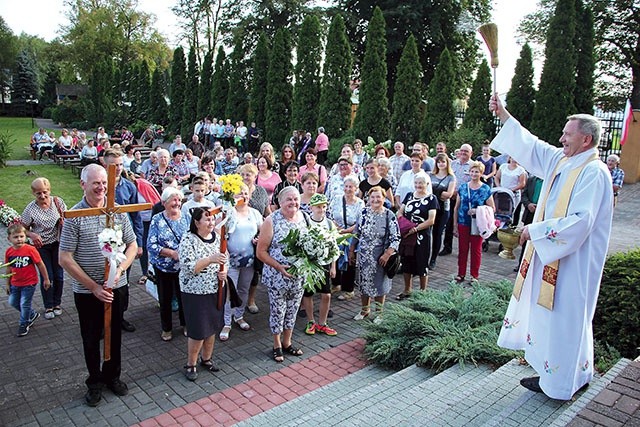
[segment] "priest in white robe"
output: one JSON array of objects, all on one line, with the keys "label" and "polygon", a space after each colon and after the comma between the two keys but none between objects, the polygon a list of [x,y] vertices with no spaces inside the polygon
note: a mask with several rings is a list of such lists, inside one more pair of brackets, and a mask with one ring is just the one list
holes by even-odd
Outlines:
[{"label": "priest in white robe", "polygon": [[492,96],[489,109],[497,114],[504,126],[491,144],[491,148],[511,156],[531,173],[544,179],[537,212],[533,222],[523,229],[520,243],[527,246],[497,344],[502,347],[525,351],[525,358],[540,376],[521,380],[522,385],[531,390],[541,392],[554,399],[568,400],[580,389],[592,380],[594,355],[592,325],[611,230],[613,198],[611,179],[606,166],[599,158],[597,148],[601,131],[600,121],[591,115],[581,114],[569,117],[560,137],[561,147],[555,147],[540,140],[525,129],[508,112],[496,96]]}]

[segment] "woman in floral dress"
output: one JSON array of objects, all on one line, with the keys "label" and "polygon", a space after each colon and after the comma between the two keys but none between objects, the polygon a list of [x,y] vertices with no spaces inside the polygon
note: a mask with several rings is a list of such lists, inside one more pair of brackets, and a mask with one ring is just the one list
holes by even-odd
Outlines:
[{"label": "woman in floral dress", "polygon": [[[355,316],[353,320],[361,320],[369,316],[371,299],[373,297],[376,303],[376,310],[380,312],[384,304],[386,295],[391,291],[392,279],[387,276],[383,269],[393,254],[397,252],[400,241],[400,234],[396,216],[388,209],[384,207],[385,192],[380,186],[375,186],[368,191],[369,201],[369,206],[363,210],[360,220],[357,224],[354,233],[358,240],[357,247],[357,260],[355,256],[356,250],[354,243],[350,248],[350,262],[356,262],[356,283],[361,293],[361,311]],[[379,316],[373,321],[377,323],[383,319]]]}]

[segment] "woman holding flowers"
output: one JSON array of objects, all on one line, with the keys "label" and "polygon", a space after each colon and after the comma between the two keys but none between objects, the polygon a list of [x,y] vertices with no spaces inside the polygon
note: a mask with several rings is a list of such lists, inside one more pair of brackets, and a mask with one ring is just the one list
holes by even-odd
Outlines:
[{"label": "woman holding flowers", "polygon": [[185,320],[180,292],[179,274],[180,270],[179,247],[182,237],[189,230],[189,225],[181,212],[181,204],[184,197],[181,191],[173,187],[168,187],[162,192],[161,201],[165,210],[158,214],[154,215],[151,221],[147,245],[150,261],[156,273],[162,331],[161,336],[162,341],[170,341],[172,337],[172,309],[171,305],[173,294],[177,296],[179,312],[180,325],[185,326]]},{"label": "woman holding flowers", "polygon": [[307,226],[308,220],[299,209],[300,201],[300,192],[294,187],[285,187],[278,195],[281,207],[266,219],[261,227],[257,247],[257,257],[264,263],[263,274],[263,282],[268,290],[270,306],[270,316],[269,321],[273,339],[273,359],[279,363],[285,360],[283,351],[290,355],[299,356],[303,354],[302,350],[292,345],[292,333],[303,293],[303,278],[295,277],[287,271],[290,267],[288,259],[283,253],[284,245],[282,241],[292,229],[300,229]]},{"label": "woman holding flowers", "polygon": [[[357,241],[357,260],[356,256],[356,243],[351,243],[349,261],[356,264],[356,283],[361,293],[361,311],[355,316],[353,320],[362,320],[370,315],[370,309],[371,297],[377,302],[376,310],[381,311],[387,295],[391,289],[392,279],[387,276],[384,270],[385,265],[397,251],[400,243],[400,234],[396,216],[388,209],[384,207],[384,203],[386,191],[381,187],[375,186],[368,191],[369,206],[364,209],[354,231]],[[376,323],[382,321],[379,315],[375,320]]]},{"label": "woman holding flowers", "polygon": [[219,371],[212,359],[216,332],[222,328],[222,311],[217,309],[217,304],[219,288],[219,281],[226,281],[227,272],[220,271],[220,263],[227,263],[227,255],[220,252],[220,237],[214,233],[215,220],[206,207],[196,207],[192,209],[189,233],[185,234],[179,246],[179,257],[181,266],[179,275],[182,304],[184,308],[184,316],[188,333],[188,356],[185,368],[185,375],[188,380],[193,381],[197,378],[196,364],[200,355],[200,365],[211,372]]}]

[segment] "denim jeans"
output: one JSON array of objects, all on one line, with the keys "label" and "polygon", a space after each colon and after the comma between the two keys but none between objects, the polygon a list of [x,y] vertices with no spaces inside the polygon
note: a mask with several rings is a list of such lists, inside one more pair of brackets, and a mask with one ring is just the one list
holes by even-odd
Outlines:
[{"label": "denim jeans", "polygon": [[51,285],[48,290],[45,290],[43,277],[41,277],[40,287],[45,309],[50,309],[60,306],[63,291],[64,279],[64,272],[58,261],[59,242],[55,242],[49,244],[43,245],[38,251],[46,267],[48,275],[51,281]]},{"label": "denim jeans", "polygon": [[32,308],[32,301],[36,286],[35,283],[34,285],[22,286],[10,286],[10,294],[8,298],[8,301],[10,305],[20,312],[20,326],[26,326],[36,313]]}]

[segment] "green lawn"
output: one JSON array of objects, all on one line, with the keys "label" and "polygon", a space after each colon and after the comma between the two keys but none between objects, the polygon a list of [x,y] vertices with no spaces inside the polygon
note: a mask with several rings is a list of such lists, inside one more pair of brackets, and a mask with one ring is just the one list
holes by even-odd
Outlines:
[{"label": "green lawn", "polygon": [[8,160],[19,160],[30,159],[29,144],[31,137],[38,129],[31,127],[32,123],[31,118],[22,118],[0,117],[0,131],[8,131],[13,140],[11,157]]},{"label": "green lawn", "polygon": [[52,194],[63,198],[68,207],[75,205],[82,198],[82,191],[77,177],[73,175],[70,169],[64,169],[60,166],[52,164],[44,164],[33,166],[11,166],[4,168],[0,168],[0,199],[2,199],[10,206],[21,213],[24,208],[33,198],[30,187],[31,183],[36,176],[27,173],[27,171],[31,171],[41,177],[46,177],[51,182]]}]

